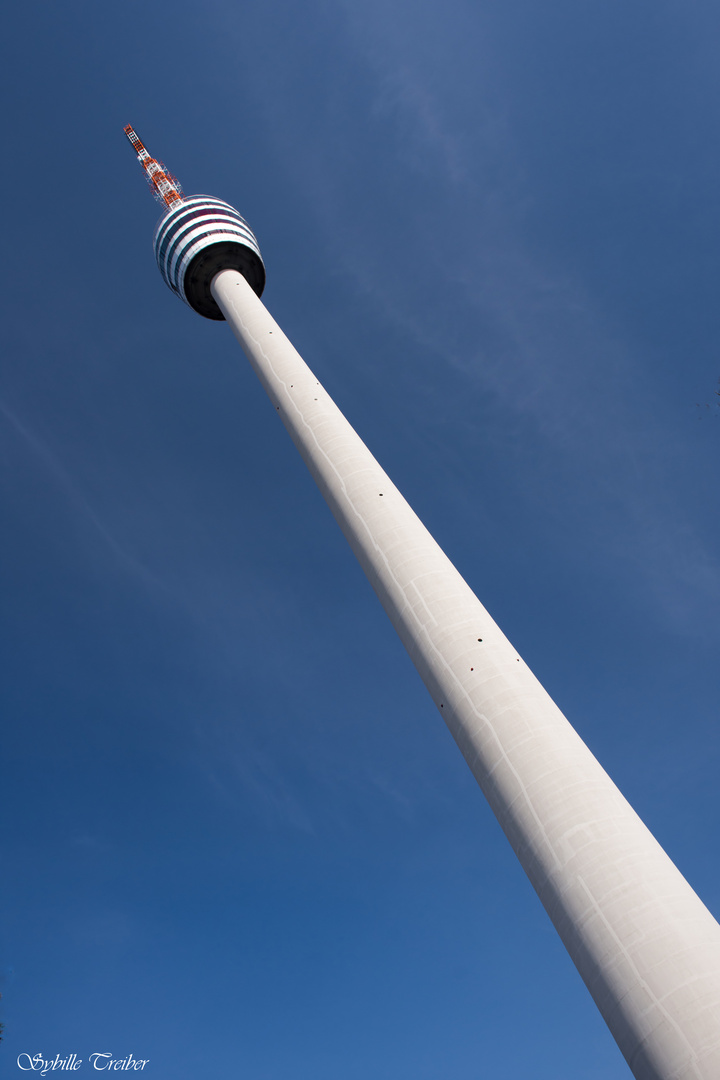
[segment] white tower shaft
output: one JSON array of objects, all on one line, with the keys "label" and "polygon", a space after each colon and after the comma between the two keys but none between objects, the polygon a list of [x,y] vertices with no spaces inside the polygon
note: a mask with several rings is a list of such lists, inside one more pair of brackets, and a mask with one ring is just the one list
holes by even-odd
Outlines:
[{"label": "white tower shaft", "polygon": [[223,270],[211,282],[212,295],[233,330],[344,533],[475,776],[637,1080],[718,1080],[720,1076],[720,928],[408,505],[244,279],[235,270]]}]

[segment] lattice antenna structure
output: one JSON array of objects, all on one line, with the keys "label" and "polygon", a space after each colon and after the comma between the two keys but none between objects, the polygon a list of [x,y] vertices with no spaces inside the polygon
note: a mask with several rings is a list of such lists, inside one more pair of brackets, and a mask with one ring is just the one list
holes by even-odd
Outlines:
[{"label": "lattice antenna structure", "polygon": [[123,129],[134,150],[143,169],[154,196],[158,202],[169,209],[183,202],[183,194],[181,184],[169,173],[166,166],[152,157],[130,124]]}]

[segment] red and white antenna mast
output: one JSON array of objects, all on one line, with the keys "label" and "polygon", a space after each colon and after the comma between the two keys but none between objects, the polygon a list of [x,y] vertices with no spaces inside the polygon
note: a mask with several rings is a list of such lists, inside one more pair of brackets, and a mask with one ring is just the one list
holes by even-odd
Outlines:
[{"label": "red and white antenna mast", "polygon": [[172,209],[178,204],[184,202],[181,184],[168,171],[162,163],[153,159],[130,124],[123,129],[136,153],[155,198],[168,209]]}]

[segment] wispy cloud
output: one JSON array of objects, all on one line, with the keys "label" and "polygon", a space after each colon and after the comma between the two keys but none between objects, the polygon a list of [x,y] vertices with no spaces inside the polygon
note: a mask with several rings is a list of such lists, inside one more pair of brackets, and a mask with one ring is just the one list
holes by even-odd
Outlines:
[{"label": "wispy cloud", "polygon": [[228,806],[237,807],[241,802],[254,808],[267,827],[289,827],[300,832],[312,834],[315,830],[309,811],[298,799],[299,787],[285,778],[280,767],[277,753],[271,756],[250,745],[244,746],[242,750],[233,749],[226,744],[224,748],[222,773],[218,768],[217,758],[213,757],[214,764],[204,768],[206,779],[221,801]]},{"label": "wispy cloud", "polygon": [[[420,349],[435,354],[439,363],[455,368],[480,393],[491,396],[499,410],[529,426],[576,482],[593,486],[600,506],[623,519],[622,539],[615,537],[615,555],[629,563],[667,619],[692,631],[692,609],[715,604],[720,597],[720,561],[700,519],[689,513],[681,490],[667,481],[670,467],[690,446],[678,423],[669,446],[668,425],[676,420],[655,390],[650,374],[655,360],[577,276],[529,247],[523,236],[523,214],[533,195],[516,155],[506,116],[500,105],[478,107],[484,119],[468,151],[466,132],[454,126],[451,111],[408,60],[408,46],[382,30],[383,13],[363,11],[363,24],[346,5],[354,46],[374,73],[375,111],[394,127],[398,168],[431,167],[436,178],[432,222],[417,231],[417,248],[403,254],[403,281],[390,290],[375,269],[381,264],[393,265],[392,237],[382,227],[370,235],[340,199],[324,200],[318,211],[334,256],[386,321]],[[433,234],[432,282],[425,271],[424,232]],[[436,400],[436,379],[426,386],[428,401]],[[499,88],[488,86],[488,102],[499,101]],[[445,242],[436,234],[451,233]]]},{"label": "wispy cloud", "polygon": [[148,585],[165,591],[166,587],[147,567],[125,549],[108,529],[93,508],[87,497],[62,463],[58,454],[54,451],[24,422],[5,404],[5,403],[0,400],[0,413],[54,482],[78,516],[89,525],[124,570]]},{"label": "wispy cloud", "polygon": [[373,107],[374,112],[381,117],[390,117],[399,129],[398,148],[406,163],[412,168],[433,172],[439,167],[444,172],[447,182],[453,186],[459,186],[470,181],[471,169],[463,136],[453,132],[437,98],[433,96],[420,78],[408,67],[402,66],[381,76]]},{"label": "wispy cloud", "polygon": [[138,929],[134,921],[126,911],[115,908],[108,908],[86,913],[81,917],[72,917],[68,928],[71,935],[78,944],[98,948],[116,949],[126,947],[137,939]]}]

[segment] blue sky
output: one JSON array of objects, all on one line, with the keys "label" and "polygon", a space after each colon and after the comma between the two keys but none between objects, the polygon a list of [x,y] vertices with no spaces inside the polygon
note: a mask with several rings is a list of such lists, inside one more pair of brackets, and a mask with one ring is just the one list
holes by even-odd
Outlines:
[{"label": "blue sky", "polygon": [[504,630],[712,910],[720,912],[718,766],[720,315],[717,298],[720,242],[720,15],[713,3],[369,0],[95,4],[71,0],[62,5],[17,5],[7,18],[1,77],[4,94],[4,353],[0,413],[2,461],[3,849],[1,992],[8,1076],[21,1052],[135,1055],[154,1079],[322,1080],[620,1080],[630,1074],[362,574],[227,328],[198,318],[162,285],[150,248],[157,211],[121,130],[128,121],[186,188],[233,202],[255,230],[268,268],[267,305]]}]

